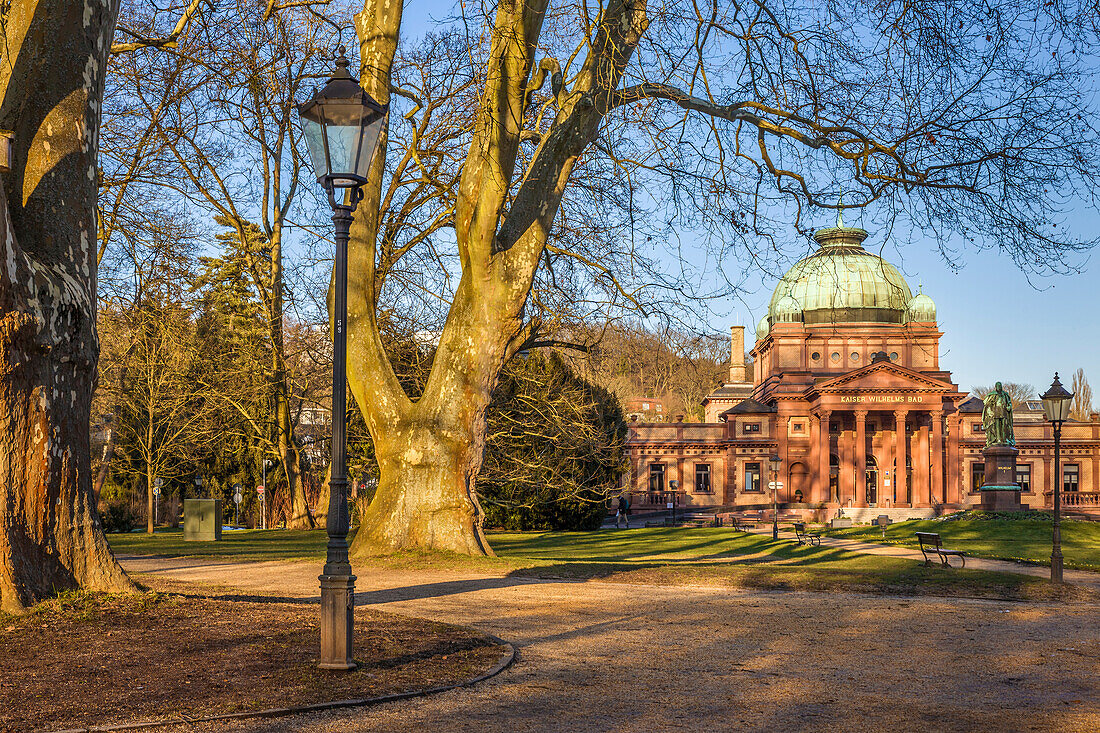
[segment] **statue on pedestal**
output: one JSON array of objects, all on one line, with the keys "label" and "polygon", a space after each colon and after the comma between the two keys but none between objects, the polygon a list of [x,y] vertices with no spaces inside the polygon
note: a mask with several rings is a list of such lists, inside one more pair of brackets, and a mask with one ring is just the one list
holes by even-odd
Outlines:
[{"label": "statue on pedestal", "polygon": [[1013,430],[1013,411],[1011,398],[1003,388],[1001,382],[997,382],[994,389],[987,394],[983,400],[982,422],[986,437],[986,447],[993,446],[1016,446]]},{"label": "statue on pedestal", "polygon": [[1018,452],[1016,448],[1012,422],[1013,414],[1011,398],[998,381],[994,388],[983,399],[982,425],[986,435],[986,446],[983,451],[985,465],[984,482],[981,488],[982,498],[978,508],[991,511],[1020,511],[1024,509],[1021,500],[1021,489],[1016,479],[1016,459]]}]

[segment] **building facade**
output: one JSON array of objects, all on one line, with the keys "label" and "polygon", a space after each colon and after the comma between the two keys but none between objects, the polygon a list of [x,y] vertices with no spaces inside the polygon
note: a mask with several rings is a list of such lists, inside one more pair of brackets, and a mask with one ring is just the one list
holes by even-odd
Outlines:
[{"label": "building facade", "polygon": [[[678,503],[694,506],[770,506],[770,457],[780,457],[778,502],[825,519],[842,509],[849,516],[891,513],[923,517],[980,503],[984,470],[981,401],[960,390],[940,363],[936,305],[921,291],[914,295],[896,267],[862,247],[867,231],[843,226],[817,231],[818,250],[794,265],[781,279],[756,330],[751,366],[745,364],[744,327],[732,328],[730,380],[704,398],[705,423],[630,423],[628,442],[631,464],[627,485],[640,504],[661,504],[676,490]],[[1037,400],[1015,410],[1014,428],[1019,450],[1017,476],[1024,504],[1034,508],[1050,506],[1055,479],[1062,482],[1067,510],[1100,510],[1100,418],[1065,424],[1062,435],[1062,477],[1053,476],[1053,435]]]}]

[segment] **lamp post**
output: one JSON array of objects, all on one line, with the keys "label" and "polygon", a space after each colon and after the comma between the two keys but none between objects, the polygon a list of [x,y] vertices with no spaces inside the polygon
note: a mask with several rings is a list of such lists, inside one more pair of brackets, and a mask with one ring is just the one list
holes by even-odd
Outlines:
[{"label": "lamp post", "polygon": [[233,488],[234,488],[235,517],[234,527],[239,527],[239,506],[242,500],[241,488],[242,488],[240,483],[235,483]]},{"label": "lamp post", "polygon": [[1061,550],[1060,523],[1060,492],[1062,479],[1060,461],[1060,437],[1062,424],[1068,419],[1073,395],[1062,386],[1056,371],[1053,383],[1048,391],[1041,396],[1045,417],[1052,424],[1054,441],[1054,514],[1052,540],[1051,571],[1051,582],[1060,585],[1063,581],[1063,556]]},{"label": "lamp post", "polygon": [[773,540],[778,540],[778,515],[777,504],[778,478],[782,460],[780,456],[776,455],[772,455],[769,460],[769,464],[771,475],[771,484],[773,500]]},{"label": "lamp post", "polygon": [[349,526],[346,468],[346,317],[348,245],[353,214],[362,196],[361,186],[368,182],[368,175],[387,118],[388,106],[379,103],[366,93],[348,71],[348,61],[341,46],[335,62],[336,69],[326,84],[307,102],[298,106],[303,133],[317,179],[327,193],[333,216],[336,248],[334,270],[332,425],[332,457],[330,477],[330,497],[326,526],[328,539],[325,565],[320,579],[321,595],[321,659],[319,665],[321,669],[351,670],[356,667],[353,657],[354,577],[348,555],[347,537]]},{"label": "lamp post", "polygon": [[262,483],[263,491],[259,492],[261,515],[261,529],[266,530],[266,472],[268,468],[273,465],[272,461],[265,457],[262,463]]},{"label": "lamp post", "polygon": [[196,498],[201,498],[202,488],[204,483],[203,479],[200,475],[196,474],[193,479],[193,483],[196,489]]}]

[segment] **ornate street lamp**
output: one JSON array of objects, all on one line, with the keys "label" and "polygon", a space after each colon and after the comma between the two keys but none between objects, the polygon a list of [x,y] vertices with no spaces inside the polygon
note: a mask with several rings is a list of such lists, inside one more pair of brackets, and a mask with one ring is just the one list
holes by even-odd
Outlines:
[{"label": "ornate street lamp", "polygon": [[240,483],[235,483],[233,487],[234,491],[235,513],[235,518],[234,527],[239,527],[239,506],[243,498],[241,491],[242,488]]},{"label": "ornate street lamp", "polygon": [[769,459],[769,466],[770,466],[773,502],[773,540],[778,540],[778,522],[777,499],[779,476],[782,460],[779,455],[772,455]]},{"label": "ornate street lamp", "polygon": [[328,538],[326,561],[320,580],[321,594],[321,659],[319,665],[321,669],[351,670],[356,667],[353,657],[354,577],[348,555],[347,535],[349,530],[346,466],[346,317],[348,246],[353,213],[362,197],[361,186],[367,183],[371,164],[377,150],[389,107],[374,100],[349,73],[345,49],[339,47],[336,68],[326,85],[307,102],[298,106],[302,128],[317,180],[327,192],[335,226],[334,303],[333,321],[332,456],[330,479],[330,496],[326,526]]},{"label": "ornate street lamp", "polygon": [[1060,491],[1062,479],[1060,461],[1060,437],[1062,424],[1068,419],[1073,394],[1067,391],[1060,382],[1056,371],[1053,383],[1048,391],[1041,396],[1045,417],[1053,425],[1054,449],[1054,513],[1051,564],[1051,583],[1061,584],[1063,580],[1063,556],[1061,550],[1060,525]]}]

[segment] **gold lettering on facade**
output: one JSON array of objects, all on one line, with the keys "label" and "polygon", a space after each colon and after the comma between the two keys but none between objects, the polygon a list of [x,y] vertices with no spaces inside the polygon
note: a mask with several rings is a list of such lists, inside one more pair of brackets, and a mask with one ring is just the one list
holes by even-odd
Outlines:
[{"label": "gold lettering on facade", "polygon": [[845,403],[923,403],[925,395],[840,395],[840,402]]}]

